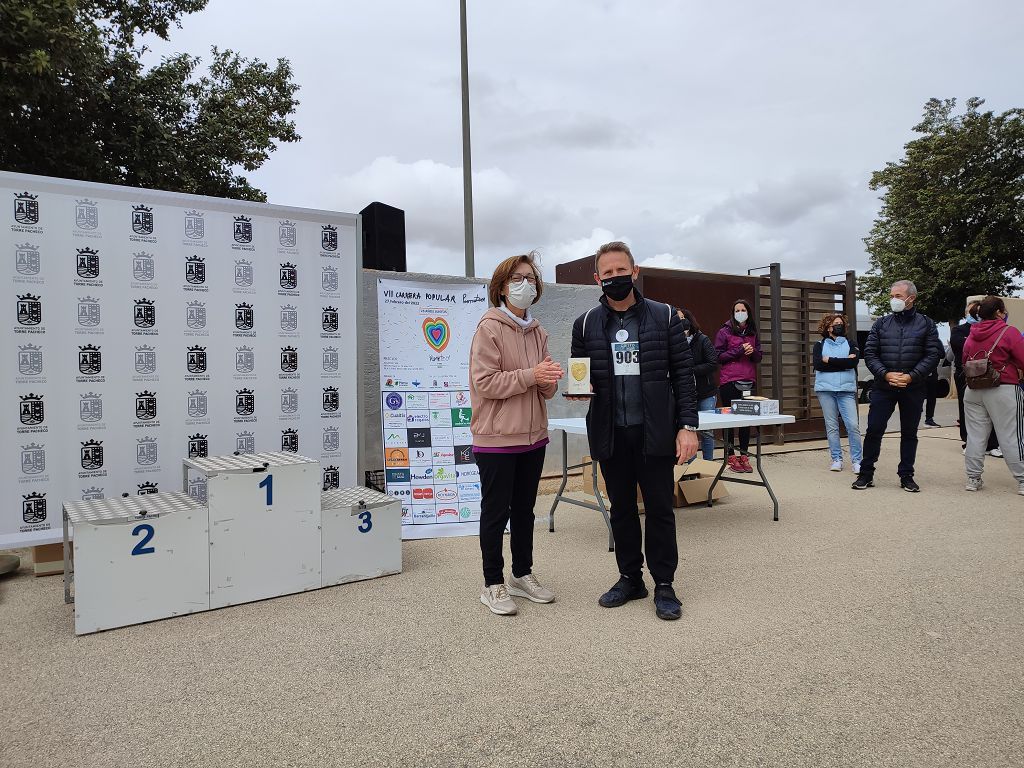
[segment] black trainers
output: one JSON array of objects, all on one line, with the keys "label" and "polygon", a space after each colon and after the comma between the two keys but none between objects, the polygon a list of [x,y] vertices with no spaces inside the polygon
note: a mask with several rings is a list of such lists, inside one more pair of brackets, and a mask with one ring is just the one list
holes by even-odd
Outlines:
[{"label": "black trainers", "polygon": [[940,427],[941,425],[936,422],[933,418],[926,418],[925,423],[927,426],[934,427]]},{"label": "black trainers", "polygon": [[646,598],[649,593],[642,579],[631,579],[621,575],[616,584],[599,598],[599,604],[603,607],[618,607],[632,600]]},{"label": "black trainers", "polygon": [[855,490],[863,490],[874,486],[872,475],[859,474],[854,482],[852,483],[851,488]]},{"label": "black trainers", "polygon": [[902,489],[908,492],[915,493],[920,492],[920,486],[914,481],[913,477],[901,477],[900,484]]},{"label": "black trainers", "polygon": [[681,604],[674,592],[673,587],[669,584],[664,584],[655,586],[654,600],[657,618],[665,620],[675,620],[681,618]]}]

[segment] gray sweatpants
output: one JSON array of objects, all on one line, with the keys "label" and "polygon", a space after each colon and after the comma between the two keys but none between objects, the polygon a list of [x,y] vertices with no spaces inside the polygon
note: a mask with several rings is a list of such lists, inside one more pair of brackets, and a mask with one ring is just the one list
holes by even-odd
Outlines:
[{"label": "gray sweatpants", "polygon": [[1018,483],[1024,482],[1024,390],[1018,385],[1001,385],[987,389],[967,389],[964,396],[964,405],[967,435],[965,466],[967,477],[981,477],[984,467],[984,458],[990,429],[994,430],[1009,470]]}]

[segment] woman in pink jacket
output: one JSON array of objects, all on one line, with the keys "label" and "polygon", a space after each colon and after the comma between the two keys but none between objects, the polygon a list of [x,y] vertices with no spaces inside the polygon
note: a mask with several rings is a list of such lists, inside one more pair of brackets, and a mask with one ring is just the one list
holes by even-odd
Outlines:
[{"label": "woman in pink jacket", "polygon": [[[751,306],[745,299],[739,299],[734,304],[730,318],[718,331],[714,340],[720,365],[719,380],[719,397],[723,406],[731,406],[732,400],[742,398],[744,392],[754,393],[756,389],[757,364],[763,357]],[[753,471],[748,458],[750,427],[743,427],[738,429],[740,455],[727,457],[730,471],[749,473]],[[733,430],[729,429],[724,431],[727,445],[732,445]]]},{"label": "woman in pink jacket", "polygon": [[[550,603],[556,598],[532,573],[534,507],[548,439],[546,401],[554,396],[563,371],[548,355],[547,333],[530,314],[529,308],[538,301],[544,288],[532,253],[508,258],[497,266],[488,288],[492,307],[482,316],[471,344],[470,363],[471,428],[474,456],[480,472],[482,499],[479,537],[483,563],[484,583],[479,600],[497,615],[512,615],[518,611],[512,595],[538,603]],[[503,535],[506,525],[510,526],[511,576],[507,585],[503,575]]]},{"label": "woman in pink jacket", "polygon": [[986,388],[971,388],[969,378],[964,398],[967,439],[965,454],[966,491],[979,491],[983,484],[982,475],[988,438],[993,428],[1005,461],[1018,486],[1018,494],[1024,495],[1024,438],[1020,426],[1024,421],[1024,393],[1020,386],[1020,371],[1024,369],[1024,342],[1018,329],[1007,324],[1008,317],[1003,300],[995,296],[986,296],[978,310],[979,321],[972,326],[963,347],[963,359],[965,366],[972,360],[988,360],[999,375],[999,385]]}]

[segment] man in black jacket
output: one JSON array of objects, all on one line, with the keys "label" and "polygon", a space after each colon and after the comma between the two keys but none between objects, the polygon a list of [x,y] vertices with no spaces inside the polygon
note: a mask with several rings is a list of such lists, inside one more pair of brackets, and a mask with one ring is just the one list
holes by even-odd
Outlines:
[{"label": "man in black jacket", "polygon": [[873,324],[864,348],[864,360],[875,379],[869,398],[868,424],[860,473],[851,487],[857,491],[872,487],[875,465],[880,452],[882,438],[889,419],[899,405],[901,430],[899,474],[901,487],[908,492],[918,492],[920,488],[913,478],[918,439],[917,434],[926,392],[926,378],[939,363],[940,347],[935,322],[917,311],[914,305],[918,291],[911,281],[903,280],[893,284],[890,291],[892,313],[879,319]]},{"label": "man in black jacket", "polygon": [[645,505],[647,562],[655,583],[655,613],[662,619],[679,619],[682,610],[672,586],[678,558],[673,500],[673,464],[686,462],[696,454],[698,417],[691,353],[679,319],[670,306],[645,299],[632,284],[639,272],[627,244],[617,241],[602,245],[595,256],[595,279],[604,292],[599,305],[575,320],[572,337],[572,357],[590,357],[593,395],[587,416],[588,438],[593,459],[599,461],[611,504],[610,516],[620,580],[598,600],[603,607],[615,607],[648,595],[642,576],[644,558],[636,492],[639,485]]}]

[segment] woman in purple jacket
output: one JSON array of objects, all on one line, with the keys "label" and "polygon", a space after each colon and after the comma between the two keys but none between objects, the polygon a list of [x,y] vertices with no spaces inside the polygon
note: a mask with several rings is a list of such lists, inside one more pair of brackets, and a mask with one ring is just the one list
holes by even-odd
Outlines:
[{"label": "woman in purple jacket", "polygon": [[[756,392],[757,363],[763,358],[750,303],[740,298],[734,304],[732,316],[718,331],[714,340],[720,365],[720,377],[719,396],[723,406],[731,406],[732,400],[742,398],[744,392]],[[748,456],[750,437],[750,427],[739,428],[740,455],[728,455],[729,468],[736,472],[753,472]],[[729,429],[725,431],[726,445],[733,445],[733,430]]]}]

